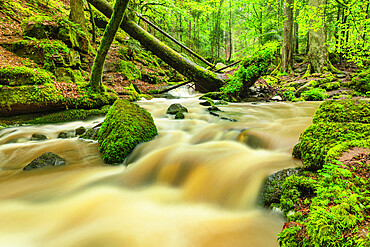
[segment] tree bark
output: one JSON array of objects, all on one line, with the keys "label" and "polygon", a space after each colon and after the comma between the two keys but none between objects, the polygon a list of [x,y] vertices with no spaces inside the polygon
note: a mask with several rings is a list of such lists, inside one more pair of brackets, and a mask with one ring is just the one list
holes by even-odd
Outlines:
[{"label": "tree bark", "polygon": [[87,34],[87,30],[86,21],[84,14],[84,4],[83,0],[70,0],[70,12],[69,19],[73,22],[80,25],[81,29]]},{"label": "tree bark", "polygon": [[105,60],[109,49],[115,37],[117,31],[123,19],[124,14],[128,4],[129,0],[116,0],[113,11],[113,13],[105,30],[98,50],[94,60],[94,63],[92,69],[90,78],[89,85],[94,91],[98,92],[103,91],[102,80],[102,76]]},{"label": "tree bark", "polygon": [[313,14],[313,18],[310,20],[309,35],[309,56],[311,72],[314,73],[322,73],[322,70],[325,65],[327,53],[326,44],[325,46],[326,40],[325,15],[325,10],[326,0],[309,0],[309,6]]},{"label": "tree bark", "polygon": [[[225,78],[221,74],[213,73],[198,65],[185,58],[147,32],[133,21],[125,18],[121,25],[122,29],[133,38],[137,40],[146,48],[156,55],[173,68],[178,71],[196,84],[196,89],[202,92],[217,91],[224,83]],[[104,0],[88,0],[93,6],[109,18],[112,13],[112,7]]]},{"label": "tree bark", "polygon": [[281,61],[282,68],[282,72],[288,72],[288,73],[292,72],[293,62],[293,52],[292,48],[293,41],[292,37],[293,31],[293,12],[294,0],[286,0],[284,8],[285,19],[284,24],[283,44],[282,45],[282,63]]}]

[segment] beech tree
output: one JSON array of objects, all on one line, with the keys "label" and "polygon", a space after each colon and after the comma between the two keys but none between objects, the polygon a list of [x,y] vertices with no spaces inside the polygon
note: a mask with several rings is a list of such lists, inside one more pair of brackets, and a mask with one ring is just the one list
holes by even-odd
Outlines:
[{"label": "beech tree", "polygon": [[101,42],[96,55],[94,61],[90,77],[89,85],[95,92],[103,91],[102,79],[102,75],[106,57],[109,49],[114,39],[118,29],[120,26],[129,0],[116,0],[114,6],[112,15],[106,28],[105,29]]},{"label": "beech tree", "polygon": [[73,22],[80,25],[81,29],[87,34],[86,20],[84,14],[84,0],[70,0],[70,12],[69,19]]},{"label": "beech tree", "polygon": [[281,67],[283,72],[292,72],[293,62],[293,35],[292,37],[293,31],[293,14],[294,0],[287,0],[285,1],[284,12],[285,16],[284,27],[283,39],[282,52],[282,56]]},{"label": "beech tree", "polygon": [[309,27],[309,57],[311,72],[314,73],[321,73],[324,66],[327,58],[326,39],[325,11],[326,5],[326,0],[309,0],[309,7],[311,11],[311,15]]}]

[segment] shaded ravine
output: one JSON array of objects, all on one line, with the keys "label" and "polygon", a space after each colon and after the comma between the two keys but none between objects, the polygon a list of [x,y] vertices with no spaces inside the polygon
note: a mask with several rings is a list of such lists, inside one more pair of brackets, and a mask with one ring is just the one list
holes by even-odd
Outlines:
[{"label": "shaded ravine", "polygon": [[[223,116],[239,120],[232,122],[210,115],[194,96],[173,100],[157,99],[138,103],[151,112],[160,134],[153,140],[138,146],[126,161],[128,167],[120,166],[114,167],[103,165],[97,150],[97,143],[75,139],[56,139],[59,132],[81,126],[92,126],[103,119],[86,122],[71,123],[60,125],[18,127],[0,131],[0,246],[196,246],[277,246],[277,234],[282,228],[283,220],[279,214],[256,207],[256,202],[261,185],[265,177],[278,170],[296,165],[290,154],[292,147],[298,140],[299,134],[309,125],[318,103],[286,103],[232,104],[220,107]],[[66,166],[29,171],[21,169],[44,152],[53,152],[66,159]],[[189,109],[185,120],[175,120],[164,113],[171,103],[181,103]],[[27,140],[35,132],[49,136],[49,140],[41,142]]]}]

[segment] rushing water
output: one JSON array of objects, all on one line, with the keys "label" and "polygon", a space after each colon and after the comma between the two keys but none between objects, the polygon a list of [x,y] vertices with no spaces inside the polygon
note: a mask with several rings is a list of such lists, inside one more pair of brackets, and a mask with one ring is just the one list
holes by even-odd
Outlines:
[{"label": "rushing water", "polygon": [[[210,115],[194,96],[173,100],[158,99],[138,102],[141,106],[151,111],[160,134],[154,140],[138,146],[126,161],[128,166],[106,167],[98,155],[97,143],[75,139],[56,139],[59,132],[74,129],[82,125],[90,127],[104,119],[98,119],[88,122],[76,122],[59,125],[31,126],[5,129],[0,132],[0,246],[77,246],[103,246],[156,247],[223,246],[264,247],[277,246],[277,233],[282,229],[283,219],[279,214],[258,208],[256,203],[263,179],[270,174],[283,168],[295,166],[290,153],[300,134],[310,123],[318,103],[241,103],[218,107],[224,111],[220,115],[239,121],[233,122]],[[66,159],[67,166],[27,171],[21,169],[44,152],[53,152]],[[181,103],[189,109],[185,120],[175,120],[164,113],[171,103]],[[48,141],[29,141],[33,133],[48,135]]]}]

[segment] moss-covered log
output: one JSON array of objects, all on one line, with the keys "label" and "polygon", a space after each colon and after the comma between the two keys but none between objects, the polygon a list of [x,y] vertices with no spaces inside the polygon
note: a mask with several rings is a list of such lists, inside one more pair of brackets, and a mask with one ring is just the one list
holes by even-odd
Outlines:
[{"label": "moss-covered log", "polygon": [[[121,24],[121,28],[133,38],[137,40],[146,48],[156,55],[173,68],[191,80],[195,82],[198,90],[202,92],[212,91],[216,91],[223,85],[224,79],[222,75],[211,72],[187,59],[160,41],[143,29],[133,21],[126,18]],[[113,11],[112,7],[104,0],[88,0],[95,8],[102,12],[105,16],[110,17]]]}]

